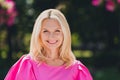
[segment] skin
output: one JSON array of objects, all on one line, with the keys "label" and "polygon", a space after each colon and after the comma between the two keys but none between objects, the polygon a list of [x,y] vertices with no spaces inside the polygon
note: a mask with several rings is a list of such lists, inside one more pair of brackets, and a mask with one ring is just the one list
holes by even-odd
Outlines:
[{"label": "skin", "polygon": [[40,35],[43,45],[43,46],[47,55],[46,55],[49,59],[46,63],[50,65],[57,66],[62,65],[64,62],[60,59],[59,58],[59,48],[61,45],[63,41],[63,33],[60,25],[58,21],[54,19],[45,19],[44,21],[43,19],[42,26]]}]

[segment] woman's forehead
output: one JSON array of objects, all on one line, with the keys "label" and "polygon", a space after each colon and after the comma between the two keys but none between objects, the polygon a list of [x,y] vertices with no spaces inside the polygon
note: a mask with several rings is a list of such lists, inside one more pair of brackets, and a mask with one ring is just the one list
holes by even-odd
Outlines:
[{"label": "woman's forehead", "polygon": [[46,18],[48,19],[43,20],[42,24],[42,28],[46,28],[48,27],[51,28],[49,27],[53,28],[51,27],[61,28],[60,23],[59,24],[58,20],[50,18]]}]

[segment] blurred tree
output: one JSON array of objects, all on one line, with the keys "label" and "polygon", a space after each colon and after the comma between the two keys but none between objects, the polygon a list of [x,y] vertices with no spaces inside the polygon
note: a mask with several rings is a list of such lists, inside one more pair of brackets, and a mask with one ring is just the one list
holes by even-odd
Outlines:
[{"label": "blurred tree", "polygon": [[111,12],[114,12],[117,8],[118,10],[118,8],[120,4],[120,0],[93,0],[91,1],[92,5],[97,7],[103,4],[106,4],[104,5],[106,9],[107,10]]},{"label": "blurred tree", "polygon": [[15,19],[16,15],[17,17],[17,12],[15,6],[15,2],[11,0],[0,0],[0,24],[1,26],[0,27],[2,27],[2,25],[8,26],[6,27],[7,29],[7,40],[6,38],[7,41],[9,50],[8,51],[8,58],[9,60],[12,59],[12,48],[11,39],[12,41],[11,36],[11,27],[13,26]]}]

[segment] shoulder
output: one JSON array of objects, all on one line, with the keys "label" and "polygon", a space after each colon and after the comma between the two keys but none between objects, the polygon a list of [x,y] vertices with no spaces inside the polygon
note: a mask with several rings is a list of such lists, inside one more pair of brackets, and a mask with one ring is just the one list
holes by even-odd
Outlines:
[{"label": "shoulder", "polygon": [[[21,80],[22,77],[26,77],[24,76],[26,75],[31,75],[33,71],[32,68],[32,62],[33,62],[29,54],[25,55],[23,55],[10,69],[7,74],[5,78],[5,80],[17,80],[15,79]],[[28,77],[28,76],[25,78],[27,79]],[[30,72],[31,72],[31,73],[30,74]]]},{"label": "shoulder", "polygon": [[73,71],[73,74],[75,78],[76,76],[76,80],[92,80],[92,77],[89,70],[88,69],[81,61],[77,60],[76,59],[72,65],[73,69],[72,67]]},{"label": "shoulder", "polygon": [[21,67],[21,66],[29,64],[30,66],[31,62],[31,58],[29,54],[27,54],[20,57],[20,58],[12,67],[18,66]]}]

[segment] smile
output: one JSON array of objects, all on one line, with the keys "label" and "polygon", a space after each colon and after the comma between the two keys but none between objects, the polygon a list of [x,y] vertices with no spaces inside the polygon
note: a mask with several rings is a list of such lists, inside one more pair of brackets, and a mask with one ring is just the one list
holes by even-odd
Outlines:
[{"label": "smile", "polygon": [[59,41],[57,40],[55,41],[46,41],[50,44],[55,44]]}]

